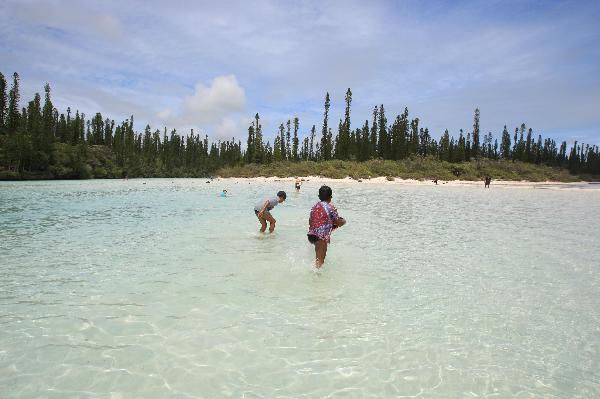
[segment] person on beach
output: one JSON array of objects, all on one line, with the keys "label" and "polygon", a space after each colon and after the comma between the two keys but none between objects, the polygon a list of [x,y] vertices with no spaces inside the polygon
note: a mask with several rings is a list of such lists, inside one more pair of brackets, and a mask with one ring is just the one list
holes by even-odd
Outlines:
[{"label": "person on beach", "polygon": [[491,177],[490,176],[486,176],[484,182],[484,188],[489,188],[490,186],[491,181]]},{"label": "person on beach", "polygon": [[320,187],[318,196],[320,201],[315,204],[310,211],[309,222],[309,230],[307,236],[309,242],[315,246],[315,265],[317,269],[321,268],[324,262],[331,233],[335,229],[342,226],[346,223],[345,219],[339,216],[336,208],[331,202],[332,194],[332,190],[329,186],[325,186]]},{"label": "person on beach", "polygon": [[276,196],[271,197],[260,201],[254,206],[254,211],[261,224],[260,232],[263,233],[266,231],[267,226],[267,222],[269,222],[269,232],[271,233],[275,230],[276,221],[271,214],[270,211],[271,210],[280,203],[284,202],[286,198],[286,193],[283,191],[279,191]]},{"label": "person on beach", "polygon": [[301,185],[301,181],[297,176],[295,179],[295,189],[297,193],[299,193]]}]

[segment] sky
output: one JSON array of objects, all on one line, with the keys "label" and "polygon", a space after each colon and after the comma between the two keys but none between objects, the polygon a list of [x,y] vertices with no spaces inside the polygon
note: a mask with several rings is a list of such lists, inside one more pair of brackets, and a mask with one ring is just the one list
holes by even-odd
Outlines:
[{"label": "sky", "polygon": [[457,138],[460,129],[472,131],[474,109],[481,109],[481,134],[491,132],[498,139],[505,124],[511,132],[523,122],[537,134],[561,141],[600,144],[600,1],[491,1],[220,1],[58,1],[4,0],[0,2],[0,70],[9,82],[14,71],[21,76],[21,102],[23,106],[48,82],[52,89],[53,104],[63,113],[70,106],[92,117],[97,111],[119,123],[134,114],[135,130],[142,131],[147,123],[154,129],[176,129],[182,135],[193,129],[216,140],[234,137],[244,142],[250,121],[259,112],[265,137],[272,141],[280,124],[298,116],[301,137],[307,135],[313,124],[320,133],[325,93],[331,94],[330,126],[336,127],[344,112],[344,98],[347,88],[352,88],[352,129],[363,125],[375,105],[384,104],[389,123],[407,107],[411,118],[417,117],[437,140],[446,129]]}]

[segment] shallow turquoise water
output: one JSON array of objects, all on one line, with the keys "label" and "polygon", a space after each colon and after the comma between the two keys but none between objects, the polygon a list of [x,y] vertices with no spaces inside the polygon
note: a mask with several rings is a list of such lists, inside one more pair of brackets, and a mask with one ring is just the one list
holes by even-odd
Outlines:
[{"label": "shallow turquoise water", "polygon": [[[334,202],[349,224],[334,233],[323,273],[315,275],[310,268],[314,253],[305,236],[309,208],[316,200],[317,182],[306,182],[300,194],[293,193],[292,182],[257,183],[184,179],[0,183],[0,398],[139,398],[412,397],[587,398],[600,397],[600,191],[541,190],[491,187],[412,186],[334,183]],[[261,235],[252,209],[257,200],[280,189],[288,190],[288,200],[272,212],[279,222],[275,235]],[[224,187],[233,195],[227,199],[217,197]]]}]

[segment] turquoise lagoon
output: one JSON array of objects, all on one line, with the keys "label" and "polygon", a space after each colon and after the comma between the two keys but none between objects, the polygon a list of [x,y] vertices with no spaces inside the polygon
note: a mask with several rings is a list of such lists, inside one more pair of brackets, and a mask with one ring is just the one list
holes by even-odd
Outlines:
[{"label": "turquoise lagoon", "polygon": [[[388,397],[455,398],[600,398],[600,191],[491,187],[421,186],[333,182],[334,202],[349,224],[334,233],[324,270],[317,274],[311,268],[314,253],[306,238],[308,211],[316,200],[317,182],[307,181],[299,194],[293,192],[291,181],[271,182],[188,179],[135,179],[127,180],[27,182],[0,182],[0,398],[377,398]],[[252,208],[258,200],[283,188],[289,199],[272,212],[279,222],[275,234],[262,236]],[[220,190],[227,189],[232,196],[219,199]]]}]

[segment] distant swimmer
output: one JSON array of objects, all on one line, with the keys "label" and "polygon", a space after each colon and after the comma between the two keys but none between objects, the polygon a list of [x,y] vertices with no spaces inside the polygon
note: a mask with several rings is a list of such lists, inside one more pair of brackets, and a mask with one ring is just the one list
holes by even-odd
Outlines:
[{"label": "distant swimmer", "polygon": [[319,190],[318,196],[320,201],[315,204],[310,211],[309,222],[308,241],[315,246],[315,256],[316,254],[315,264],[316,268],[321,268],[324,262],[326,256],[328,244],[330,241],[330,236],[333,230],[344,225],[347,221],[339,216],[336,207],[331,203],[332,193],[332,189],[328,186],[323,185]]},{"label": "distant swimmer", "polygon": [[490,176],[486,176],[484,182],[484,188],[489,188],[490,186],[491,181],[491,177]]},{"label": "distant swimmer", "polygon": [[225,189],[220,193],[220,197],[227,197],[227,190]]},{"label": "distant swimmer", "polygon": [[297,176],[295,179],[295,188],[296,192],[299,192],[301,187],[301,181]]},{"label": "distant swimmer", "polygon": [[286,193],[283,191],[279,191],[276,196],[264,199],[258,202],[254,207],[254,211],[261,224],[260,232],[265,232],[267,226],[267,222],[269,222],[269,232],[273,232],[275,228],[276,221],[271,214],[270,211],[276,206],[280,203],[284,202],[286,198]]}]

